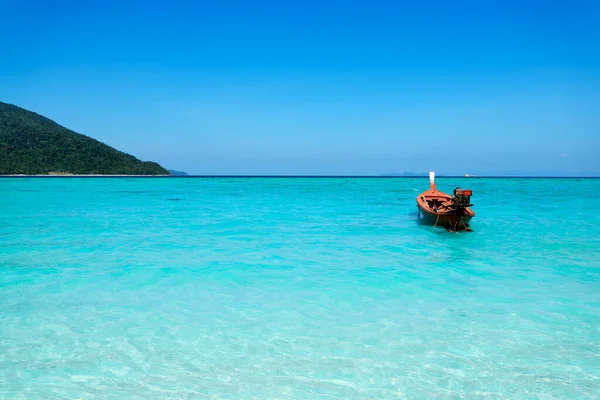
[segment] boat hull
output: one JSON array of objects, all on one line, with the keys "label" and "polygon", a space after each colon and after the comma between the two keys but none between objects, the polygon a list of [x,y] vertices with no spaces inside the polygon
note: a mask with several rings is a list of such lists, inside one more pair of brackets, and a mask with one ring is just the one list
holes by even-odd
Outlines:
[{"label": "boat hull", "polygon": [[461,215],[457,214],[451,214],[433,213],[429,210],[419,205],[418,207],[419,209],[420,219],[435,226],[440,226],[453,229],[454,230],[464,229],[468,227],[471,220],[473,216],[466,213]]},{"label": "boat hull", "polygon": [[[470,230],[469,223],[476,214],[468,207],[456,209],[451,209],[444,206],[452,202],[452,196],[436,190],[429,190],[419,195],[416,200],[419,211],[419,218],[424,222],[436,226],[444,227],[449,230],[457,231],[462,230]],[[434,210],[432,204],[436,204]]]}]

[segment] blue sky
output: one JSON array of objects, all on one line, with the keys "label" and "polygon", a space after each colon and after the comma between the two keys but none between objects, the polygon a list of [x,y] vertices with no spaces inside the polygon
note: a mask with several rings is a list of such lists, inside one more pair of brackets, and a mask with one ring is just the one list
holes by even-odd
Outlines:
[{"label": "blue sky", "polygon": [[0,56],[0,100],[30,109],[142,159],[159,161],[165,167],[200,174],[372,174],[435,170],[444,174],[520,175],[600,175],[600,1],[368,1],[232,1],[104,2],[0,0],[3,17],[0,32],[4,38]]}]

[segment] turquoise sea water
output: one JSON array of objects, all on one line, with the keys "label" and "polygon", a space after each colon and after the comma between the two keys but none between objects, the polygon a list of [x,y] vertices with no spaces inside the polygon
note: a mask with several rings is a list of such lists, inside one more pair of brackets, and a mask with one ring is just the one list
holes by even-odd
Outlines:
[{"label": "turquoise sea water", "polygon": [[600,392],[600,179],[437,179],[439,189],[449,191],[458,185],[474,189],[475,216],[472,233],[454,233],[418,224],[414,197],[428,186],[428,179],[266,179],[204,179],[64,178],[36,179],[0,179],[0,399],[201,399],[598,399]]}]

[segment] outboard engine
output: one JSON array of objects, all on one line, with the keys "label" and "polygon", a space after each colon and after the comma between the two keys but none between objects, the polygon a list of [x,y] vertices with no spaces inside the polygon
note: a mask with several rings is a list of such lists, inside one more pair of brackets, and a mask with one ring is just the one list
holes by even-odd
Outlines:
[{"label": "outboard engine", "polygon": [[470,202],[472,194],[472,190],[460,189],[458,186],[453,193],[454,197],[453,198],[453,205],[457,208],[464,208],[472,206],[471,202]]}]

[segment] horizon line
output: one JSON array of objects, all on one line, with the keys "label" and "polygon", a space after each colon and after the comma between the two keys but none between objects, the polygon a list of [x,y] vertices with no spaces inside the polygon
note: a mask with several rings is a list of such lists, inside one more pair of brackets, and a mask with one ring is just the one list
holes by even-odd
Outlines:
[{"label": "horizon line", "polygon": [[[273,175],[267,174],[263,175],[257,174],[190,174],[186,175],[0,175],[0,178],[350,178],[405,179],[419,179],[429,177],[424,175],[405,176],[401,175],[396,176],[384,175]],[[442,175],[436,174],[436,178],[443,178],[480,179],[600,179],[600,176],[544,176],[514,175],[481,175],[466,177],[462,175]]]}]

